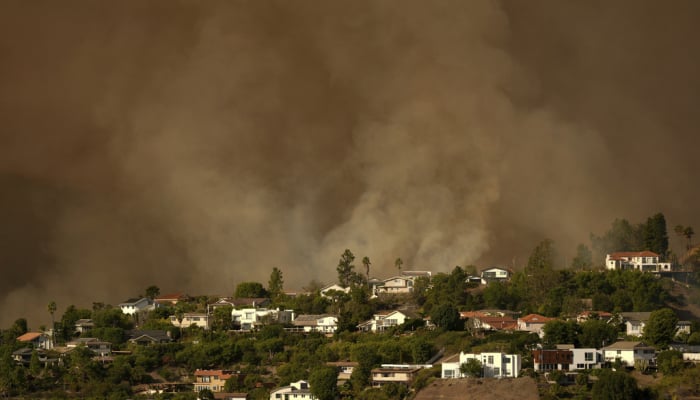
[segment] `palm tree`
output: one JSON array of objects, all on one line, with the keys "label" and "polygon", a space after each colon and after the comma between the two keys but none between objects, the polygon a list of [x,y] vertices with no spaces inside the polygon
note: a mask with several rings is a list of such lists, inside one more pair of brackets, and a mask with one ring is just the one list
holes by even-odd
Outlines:
[{"label": "palm tree", "polygon": [[369,257],[365,256],[362,260],[362,264],[365,266],[366,270],[367,281],[369,282],[370,267],[371,263]]},{"label": "palm tree", "polygon": [[55,301],[50,301],[47,306],[47,309],[51,316],[52,321],[51,328],[51,333],[52,337],[51,338],[52,342],[54,341],[55,337],[55,326],[54,315],[57,309],[57,305]]},{"label": "palm tree", "polygon": [[688,226],[684,228],[683,233],[683,237],[684,235],[687,239],[688,240],[687,247],[688,251],[692,246],[691,239],[694,234],[694,231],[692,227]]},{"label": "palm tree", "polygon": [[403,263],[403,261],[400,257],[396,259],[394,263],[396,268],[398,269],[399,273],[400,274]]}]

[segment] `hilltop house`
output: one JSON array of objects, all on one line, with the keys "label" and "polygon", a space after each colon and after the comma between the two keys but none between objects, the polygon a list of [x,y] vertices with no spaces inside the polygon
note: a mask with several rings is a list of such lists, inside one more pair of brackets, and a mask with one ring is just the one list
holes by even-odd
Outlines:
[{"label": "hilltop house", "polygon": [[649,251],[641,251],[639,252],[617,252],[606,255],[606,268],[609,270],[638,270],[638,271],[655,273],[664,272],[669,272],[672,270],[670,262],[659,262],[659,254]]},{"label": "hilltop house", "polygon": [[481,283],[486,285],[491,282],[498,281],[502,282],[509,280],[512,274],[508,269],[496,267],[493,267],[482,270],[480,275],[481,279]]},{"label": "hilltop house", "polygon": [[154,308],[152,302],[147,298],[133,298],[119,304],[120,308],[123,314],[133,315],[139,312],[149,310]]},{"label": "hilltop house", "polygon": [[316,397],[311,394],[310,387],[307,381],[299,380],[301,381],[293,382],[288,386],[282,387],[271,391],[269,399],[272,400],[316,400]]},{"label": "hilltop house", "polygon": [[389,294],[407,294],[413,292],[413,286],[415,277],[411,276],[395,276],[376,282],[373,288],[374,294],[380,294],[384,293]]},{"label": "hilltop house", "polygon": [[482,364],[482,377],[503,378],[505,377],[514,378],[518,377],[521,367],[522,359],[520,355],[495,352],[486,352],[479,354],[461,352],[459,358],[459,362],[446,362],[442,364],[442,379],[457,378],[465,377],[460,370],[461,365],[466,363],[471,359],[476,359]]}]

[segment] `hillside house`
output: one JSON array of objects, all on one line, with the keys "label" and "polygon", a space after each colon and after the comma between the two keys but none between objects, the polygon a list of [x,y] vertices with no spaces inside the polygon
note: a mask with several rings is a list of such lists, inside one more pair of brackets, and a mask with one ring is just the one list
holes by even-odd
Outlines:
[{"label": "hillside house", "polygon": [[170,333],[166,331],[162,330],[134,330],[129,332],[129,337],[128,341],[135,344],[142,345],[158,344],[167,343],[171,342],[172,340]]},{"label": "hillside house", "polygon": [[170,315],[170,320],[171,324],[177,327],[182,328],[187,328],[193,326],[199,327],[206,330],[210,329],[210,316],[205,313],[184,313],[180,322],[177,315]]},{"label": "hillside house", "polygon": [[344,381],[349,380],[354,370],[359,364],[358,362],[344,361],[338,361],[334,362],[326,362],[326,365],[338,368],[338,381]]},{"label": "hillside house", "polygon": [[152,302],[147,298],[133,298],[119,304],[120,308],[123,314],[133,315],[139,312],[144,311],[152,310],[154,307]]},{"label": "hillside house", "polygon": [[292,382],[289,386],[282,387],[271,391],[269,398],[271,400],[316,400],[316,397],[311,394],[310,387],[307,381],[301,380],[296,382]]},{"label": "hillside house", "polygon": [[409,276],[395,276],[382,280],[374,286],[374,294],[408,294],[413,292],[413,286],[415,277]]},{"label": "hillside house", "polygon": [[327,334],[335,333],[338,327],[338,316],[328,314],[314,315],[309,314],[307,315],[300,315],[296,317],[292,323],[295,326],[289,330],[297,332],[319,332]]},{"label": "hillside house", "polygon": [[594,348],[576,348],[572,345],[557,345],[555,349],[537,349],[532,352],[534,367],[535,371],[544,371],[561,370],[565,371],[582,370],[597,368],[602,363],[602,351]]},{"label": "hillside house", "polygon": [[32,347],[36,349],[41,349],[48,350],[53,348],[53,341],[50,334],[45,333],[41,332],[28,332],[16,338],[16,340],[24,344]]},{"label": "hillside house", "polygon": [[606,255],[606,268],[609,270],[635,270],[653,273],[668,272],[672,272],[671,263],[667,262],[661,262],[659,254],[649,251],[642,251],[638,252],[617,252]]},{"label": "hillside house", "polygon": [[97,356],[102,357],[111,356],[111,342],[102,341],[97,338],[79,338],[77,339],[66,343],[66,347],[71,348],[82,346],[87,347],[91,351]]},{"label": "hillside house", "polygon": [[497,281],[502,282],[508,281],[512,274],[510,270],[504,268],[494,267],[490,267],[492,268],[483,269],[480,275],[481,279],[481,283],[485,285],[491,282]]},{"label": "hillside house", "polygon": [[85,334],[90,332],[93,328],[94,324],[92,319],[78,319],[75,323],[74,328],[75,326],[75,333],[82,334],[80,335]]},{"label": "hillside house", "polygon": [[393,365],[391,366],[383,366],[380,368],[375,368],[371,370],[371,383],[372,387],[381,387],[389,383],[396,383],[410,386],[417,374],[422,368],[421,366],[403,365]]},{"label": "hillside house", "polygon": [[413,313],[406,311],[393,310],[395,311],[388,311],[380,312],[374,315],[373,319],[364,322],[358,325],[358,330],[368,332],[382,332],[390,328],[404,324],[408,319],[417,319],[418,317]]},{"label": "hillside house", "polygon": [[548,322],[556,318],[550,318],[537,314],[530,314],[528,315],[517,319],[517,329],[521,331],[528,331],[533,333],[537,333],[541,338],[544,334],[542,327]]},{"label": "hillside house", "polygon": [[522,359],[520,355],[495,352],[486,352],[478,354],[461,352],[459,355],[459,361],[453,362],[444,362],[442,365],[442,379],[459,378],[465,377],[460,370],[460,366],[466,363],[471,359],[476,359],[482,364],[482,376],[492,378],[514,378],[518,377],[521,369]]},{"label": "hillside house", "polygon": [[603,360],[606,362],[615,362],[616,360],[620,360],[628,366],[633,367],[636,361],[651,362],[655,359],[655,349],[652,347],[647,345],[643,342],[635,341],[619,341],[602,349],[603,353]]},{"label": "hillside house", "polygon": [[195,381],[194,384],[194,392],[198,393],[202,390],[206,389],[215,392],[223,392],[226,381],[233,376],[233,372],[229,370],[207,370],[197,369],[194,374]]},{"label": "hillside house", "polygon": [[293,322],[295,315],[293,310],[267,309],[266,308],[245,308],[241,309],[234,309],[231,311],[232,321],[235,326],[240,330],[246,331],[256,329],[267,324],[276,323],[288,324]]}]

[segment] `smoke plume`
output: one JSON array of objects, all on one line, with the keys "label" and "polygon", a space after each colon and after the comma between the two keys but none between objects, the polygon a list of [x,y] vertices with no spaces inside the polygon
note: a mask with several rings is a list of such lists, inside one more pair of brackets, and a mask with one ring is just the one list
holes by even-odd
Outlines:
[{"label": "smoke plume", "polygon": [[699,98],[697,26],[700,8],[696,2],[538,2],[408,1],[121,2],[110,4],[85,2],[11,1],[0,3],[0,196],[1,237],[0,322],[6,325],[19,316],[29,316],[32,327],[48,320],[47,301],[90,307],[92,301],[117,303],[155,283],[164,291],[184,291],[197,294],[231,294],[237,282],[255,280],[266,283],[273,266],[282,269],[287,289],[297,289],[312,280],[333,281],[339,255],[347,248],[372,260],[372,276],[393,274],[393,259],[403,257],[405,267],[449,272],[455,265],[522,265],[534,244],[550,236],[564,256],[617,217],[638,221],[661,210],[671,224],[697,224],[695,173]]}]

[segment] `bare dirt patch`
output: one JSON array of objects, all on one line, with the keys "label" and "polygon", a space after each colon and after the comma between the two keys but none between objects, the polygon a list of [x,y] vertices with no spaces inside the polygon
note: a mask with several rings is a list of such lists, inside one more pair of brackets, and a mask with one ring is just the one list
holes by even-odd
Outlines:
[{"label": "bare dirt patch", "polygon": [[425,388],[418,393],[415,398],[416,400],[451,399],[463,399],[467,398],[509,400],[538,400],[539,397],[535,380],[528,377],[523,377],[514,379],[489,379],[485,378],[477,379],[472,378],[456,379],[438,379],[432,382]]}]

